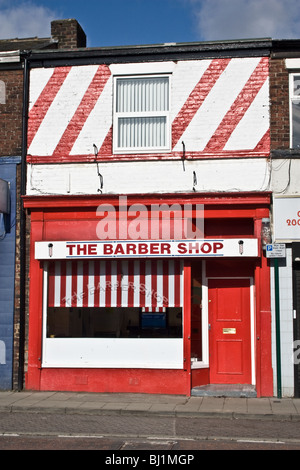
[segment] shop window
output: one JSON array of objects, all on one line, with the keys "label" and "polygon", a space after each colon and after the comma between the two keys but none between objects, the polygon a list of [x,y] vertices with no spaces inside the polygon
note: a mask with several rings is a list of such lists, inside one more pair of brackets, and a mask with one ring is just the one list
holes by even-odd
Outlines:
[{"label": "shop window", "polygon": [[138,308],[120,308],[116,307],[102,308],[48,308],[47,317],[47,338],[56,338],[60,337],[71,338],[182,338],[182,308],[163,308],[161,312],[157,312],[154,308],[146,312]]},{"label": "shop window", "polygon": [[178,259],[170,260],[131,260],[66,260],[44,263],[44,318],[43,365],[50,367],[125,367],[183,368],[183,261]]},{"label": "shop window", "polygon": [[194,369],[209,368],[209,343],[208,336],[209,332],[208,315],[208,306],[209,302],[208,297],[208,280],[206,274],[207,264],[205,260],[193,259],[191,262],[191,368]]},{"label": "shop window", "polygon": [[170,135],[169,112],[170,108],[169,87],[169,76],[134,76],[132,77],[115,77],[115,84],[114,117],[114,153],[137,153],[151,151],[170,151]]},{"label": "shop window", "polygon": [[192,288],[191,297],[191,356],[192,364],[196,362],[201,362],[203,359],[203,350],[202,317],[202,263],[198,261],[192,261],[192,279],[191,290]]},{"label": "shop window", "polygon": [[291,74],[290,77],[290,125],[291,143],[290,141],[291,148],[300,149],[300,74]]}]

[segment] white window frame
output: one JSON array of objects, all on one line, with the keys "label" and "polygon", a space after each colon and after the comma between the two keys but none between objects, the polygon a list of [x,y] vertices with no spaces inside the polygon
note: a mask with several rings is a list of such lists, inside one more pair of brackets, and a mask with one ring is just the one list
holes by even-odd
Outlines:
[{"label": "white window frame", "polygon": [[191,361],[191,369],[205,369],[209,368],[209,334],[208,311],[208,279],[206,276],[206,261],[202,260],[202,311],[201,323],[202,335],[202,360],[199,359]]},{"label": "white window frame", "polygon": [[[113,154],[141,154],[158,153],[162,152],[166,153],[171,151],[171,128],[170,123],[171,101],[171,74],[167,73],[141,74],[119,75],[114,76],[114,84],[113,93],[114,97],[113,102]],[[167,111],[147,112],[133,112],[135,113],[125,112],[121,113],[116,111],[117,107],[117,80],[122,79],[140,79],[143,78],[168,78],[169,82],[168,93],[169,91],[169,108]],[[166,117],[166,145],[159,147],[139,147],[131,148],[118,147],[118,122],[120,118],[127,118],[130,117]]]},{"label": "white window frame", "polygon": [[294,148],[293,145],[293,113],[292,106],[293,102],[297,101],[300,102],[300,95],[295,96],[294,93],[294,79],[295,75],[300,77],[300,69],[299,72],[290,73],[289,76],[289,106],[290,126],[290,148]]}]

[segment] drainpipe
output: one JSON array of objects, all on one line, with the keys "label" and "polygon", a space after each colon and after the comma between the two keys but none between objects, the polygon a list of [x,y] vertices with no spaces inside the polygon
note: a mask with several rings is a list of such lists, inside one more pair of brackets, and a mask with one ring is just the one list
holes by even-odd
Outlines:
[{"label": "drainpipe", "polygon": [[25,328],[26,316],[25,312],[26,304],[26,216],[22,196],[26,195],[26,177],[27,137],[28,108],[29,94],[29,67],[28,58],[30,53],[25,51],[24,56],[23,93],[22,129],[22,143],[21,166],[21,177],[20,200],[20,306],[19,319],[20,323],[19,328],[19,353],[18,376],[18,391],[23,390],[24,372],[24,360],[25,338]]}]

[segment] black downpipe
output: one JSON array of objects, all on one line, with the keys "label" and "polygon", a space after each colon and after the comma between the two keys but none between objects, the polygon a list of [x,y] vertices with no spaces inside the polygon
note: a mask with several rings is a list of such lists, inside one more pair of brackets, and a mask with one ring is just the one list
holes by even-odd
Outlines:
[{"label": "black downpipe", "polygon": [[26,176],[27,170],[26,166],[27,152],[27,136],[28,114],[29,90],[29,68],[28,53],[25,53],[24,58],[23,91],[22,129],[22,144],[21,167],[20,209],[20,306],[19,319],[20,323],[19,328],[19,350],[18,373],[18,391],[22,391],[24,382],[25,336],[26,310],[26,215],[22,196],[26,195]]}]

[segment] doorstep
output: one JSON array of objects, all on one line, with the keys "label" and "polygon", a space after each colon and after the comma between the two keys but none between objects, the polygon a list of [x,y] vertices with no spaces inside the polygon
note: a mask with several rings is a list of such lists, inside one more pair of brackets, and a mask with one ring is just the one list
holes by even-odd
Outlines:
[{"label": "doorstep", "polygon": [[242,398],[243,397],[248,398],[257,397],[257,392],[256,394],[255,386],[246,384],[209,384],[207,385],[199,386],[192,388],[191,392],[191,396],[202,397],[206,396],[217,397],[238,397]]}]

